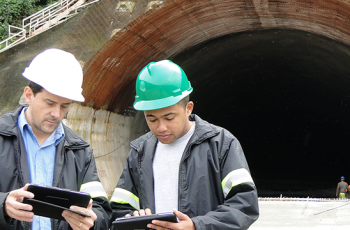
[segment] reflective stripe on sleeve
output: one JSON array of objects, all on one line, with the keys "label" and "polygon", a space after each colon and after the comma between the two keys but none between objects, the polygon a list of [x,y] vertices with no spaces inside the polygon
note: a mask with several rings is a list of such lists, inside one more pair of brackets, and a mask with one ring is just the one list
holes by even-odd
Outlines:
[{"label": "reflective stripe on sleeve", "polygon": [[81,185],[81,187],[80,191],[84,192],[89,193],[92,198],[99,197],[104,197],[108,199],[107,195],[105,191],[101,182],[97,181],[91,181],[93,182],[88,182]]},{"label": "reflective stripe on sleeve", "polygon": [[245,183],[252,183],[254,184],[253,180],[250,174],[247,169],[243,168],[235,170],[234,170],[229,173],[224,179],[222,182],[222,186],[224,194],[224,197],[226,197],[229,192],[230,192],[231,188],[240,184]]},{"label": "reflective stripe on sleeve", "polygon": [[120,188],[116,188],[112,196],[111,201],[112,202],[124,204],[128,204],[138,210],[140,209],[139,202],[139,198],[132,193],[126,190]]}]

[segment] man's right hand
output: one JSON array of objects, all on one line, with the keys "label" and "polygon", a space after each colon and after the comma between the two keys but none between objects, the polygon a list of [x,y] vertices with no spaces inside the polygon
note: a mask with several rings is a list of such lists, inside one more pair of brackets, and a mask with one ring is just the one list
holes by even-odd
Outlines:
[{"label": "man's right hand", "polygon": [[33,198],[34,194],[30,192],[27,191],[28,185],[27,183],[25,186],[19,189],[11,191],[7,197],[5,201],[5,211],[8,216],[14,219],[20,220],[21,221],[32,222],[34,214],[35,213],[31,212],[33,208],[31,205],[22,203],[24,197],[29,198]]}]

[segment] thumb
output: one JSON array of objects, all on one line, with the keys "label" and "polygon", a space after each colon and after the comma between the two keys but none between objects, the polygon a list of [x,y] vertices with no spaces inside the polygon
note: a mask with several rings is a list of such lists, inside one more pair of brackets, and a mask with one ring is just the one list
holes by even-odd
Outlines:
[{"label": "thumb", "polygon": [[21,188],[22,190],[27,191],[28,189],[29,183],[28,183],[23,187]]},{"label": "thumb", "polygon": [[177,217],[179,221],[182,221],[188,219],[190,218],[185,214],[181,212],[174,209],[173,211],[174,213]]},{"label": "thumb", "polygon": [[92,210],[92,200],[91,198],[87,207],[88,210]]}]

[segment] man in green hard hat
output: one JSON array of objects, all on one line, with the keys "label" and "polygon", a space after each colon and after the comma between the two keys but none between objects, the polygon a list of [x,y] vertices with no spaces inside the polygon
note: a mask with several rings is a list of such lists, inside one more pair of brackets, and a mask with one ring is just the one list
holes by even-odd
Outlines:
[{"label": "man in green hard hat", "polygon": [[153,229],[247,229],[259,216],[257,192],[242,149],[237,139],[228,131],[220,127],[208,123],[192,113],[194,105],[189,99],[189,95],[193,90],[183,70],[176,64],[167,60],[149,63],[139,74],[136,83],[136,99],[134,105],[135,110],[144,111],[145,118],[151,131],[131,142],[131,150],[127,157],[127,161],[111,200],[111,204],[113,211],[113,219],[126,216],[135,216],[169,212],[174,212],[178,219],[178,223],[154,220],[147,227]]}]

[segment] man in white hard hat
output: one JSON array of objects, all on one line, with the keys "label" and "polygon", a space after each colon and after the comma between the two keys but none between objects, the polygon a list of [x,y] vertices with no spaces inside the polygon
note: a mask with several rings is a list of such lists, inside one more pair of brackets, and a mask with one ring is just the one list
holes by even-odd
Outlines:
[{"label": "man in white hard hat", "polygon": [[[22,75],[30,81],[29,86],[25,87],[24,94],[28,107],[22,107],[14,111],[7,113],[0,118],[0,229],[23,230],[32,229],[36,230],[53,229],[58,230],[75,229],[108,229],[110,224],[110,209],[107,196],[98,177],[92,149],[88,143],[61,122],[67,112],[72,101],[83,102],[82,89],[83,72],[79,63],[72,54],[58,49],[48,49],[36,56],[25,70]],[[73,210],[85,213],[91,217],[85,217],[69,211],[63,211],[62,215],[66,221],[34,215],[31,205],[22,203],[24,198],[33,198],[34,194],[28,191],[28,183],[50,186],[89,193],[92,198],[87,208],[72,206]]]}]

